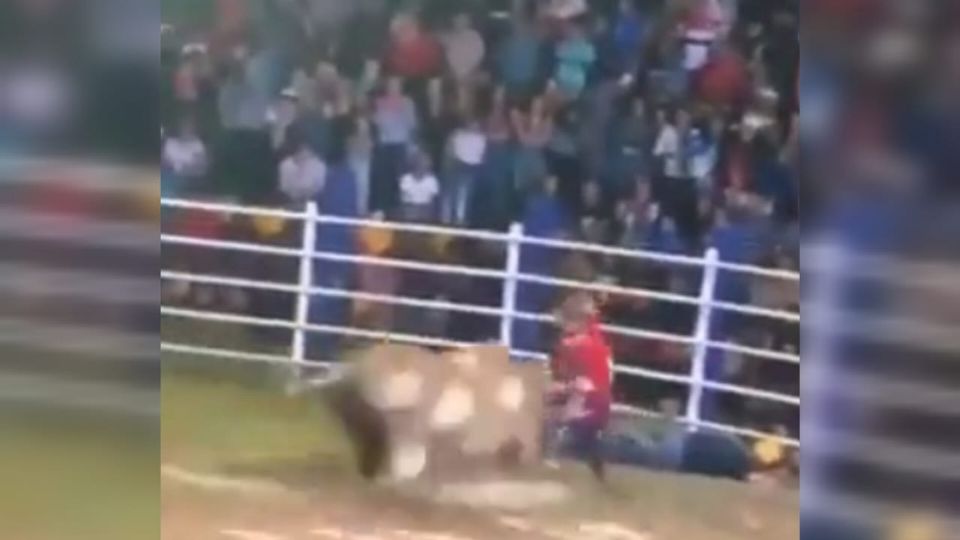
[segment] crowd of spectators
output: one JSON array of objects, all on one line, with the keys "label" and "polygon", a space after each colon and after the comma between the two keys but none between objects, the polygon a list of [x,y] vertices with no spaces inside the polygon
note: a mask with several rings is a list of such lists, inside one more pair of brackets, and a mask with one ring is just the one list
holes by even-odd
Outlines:
[{"label": "crowd of spectators", "polygon": [[[315,200],[323,213],[502,231],[519,221],[528,235],[572,239],[619,247],[699,256],[713,246],[723,260],[796,270],[798,225],[797,142],[798,11],[790,0],[517,0],[503,7],[496,2],[422,2],[418,8],[363,1],[343,11],[340,25],[323,24],[306,2],[264,1],[246,12],[242,2],[221,2],[226,7],[213,27],[173,26],[164,31],[163,193],[169,195],[298,209]],[[452,276],[440,278],[376,267],[328,265],[314,285],[476,304],[499,304],[498,284]],[[364,325],[467,340],[496,336],[496,323],[470,314],[431,315],[406,308],[325,298],[311,305],[311,321],[342,325],[350,317]],[[576,262],[557,250],[528,247],[522,253],[521,270],[528,273],[582,272],[617,284],[696,295],[700,276],[664,266],[607,256]],[[502,268],[502,254],[473,242],[409,242],[377,228],[352,233],[332,227],[318,235],[323,249]],[[254,236],[260,241],[296,244],[298,233],[282,223],[265,219],[242,222],[184,212],[165,216],[166,225],[196,236]],[[690,335],[696,312],[684,306],[613,297],[604,312],[609,321],[620,325]],[[712,337],[798,353],[797,326],[717,314]],[[716,293],[723,300],[798,311],[798,284],[776,284],[723,273]],[[760,378],[784,392],[800,392],[796,366],[723,359],[713,362],[717,379]],[[688,354],[675,346],[623,339],[616,342],[617,360],[688,373]],[[177,257],[177,264],[201,271],[215,264],[257,275],[296,275],[295,262],[214,262],[194,250]],[[280,301],[275,293],[221,292],[227,307],[289,318],[293,300]],[[518,289],[517,308],[534,313],[549,312],[555,291],[527,283]],[[523,350],[545,350],[548,340],[542,324],[521,321],[514,326],[514,344]],[[621,388],[635,400],[658,401],[679,391]],[[208,287],[191,300],[207,304],[218,301]],[[336,343],[324,342],[314,350],[335,350]],[[722,407],[728,413],[743,405],[742,400]]]}]

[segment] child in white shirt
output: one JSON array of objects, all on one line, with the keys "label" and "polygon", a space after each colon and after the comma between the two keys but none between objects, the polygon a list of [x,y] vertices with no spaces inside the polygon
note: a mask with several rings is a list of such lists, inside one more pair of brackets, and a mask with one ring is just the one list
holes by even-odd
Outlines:
[{"label": "child in white shirt", "polygon": [[164,143],[162,154],[163,165],[175,174],[178,186],[177,190],[196,191],[201,189],[203,181],[208,171],[209,163],[206,147],[197,134],[195,125],[192,119],[186,118],[181,122],[179,131],[177,135],[167,139]]},{"label": "child in white shirt", "polygon": [[403,176],[400,182],[400,190],[402,206],[402,220],[414,222],[433,222],[436,205],[436,201],[440,193],[440,187],[438,179],[432,171],[429,158],[423,155],[419,155],[415,158],[413,170],[409,173]]}]

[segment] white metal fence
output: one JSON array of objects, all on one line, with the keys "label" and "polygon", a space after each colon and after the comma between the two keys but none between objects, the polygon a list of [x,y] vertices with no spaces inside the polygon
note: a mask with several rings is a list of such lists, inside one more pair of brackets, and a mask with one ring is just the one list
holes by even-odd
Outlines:
[{"label": "white metal fence", "polygon": [[[305,223],[300,247],[284,247],[260,243],[204,239],[161,232],[161,245],[177,246],[294,258],[299,261],[298,283],[285,283],[161,269],[161,281],[176,281],[233,288],[289,293],[297,296],[293,319],[275,319],[160,304],[163,317],[290,330],[293,335],[288,355],[267,354],[162,341],[160,351],[170,354],[184,354],[290,366],[296,370],[310,366],[328,368],[336,364],[336,358],[306,359],[308,334],[314,332],[435,347],[461,347],[469,344],[434,337],[370,330],[356,327],[311,324],[308,316],[311,297],[323,296],[450,312],[466,312],[500,319],[500,342],[509,347],[513,357],[523,359],[546,359],[542,353],[517,349],[511,339],[514,321],[550,322],[549,314],[520,312],[516,303],[518,285],[525,282],[692,306],[698,310],[694,332],[688,336],[620,326],[605,326],[608,334],[687,346],[691,353],[691,373],[682,375],[620,364],[615,367],[616,375],[688,386],[690,390],[683,421],[693,428],[713,429],[748,437],[772,437],[797,448],[800,441],[738,426],[717,424],[701,418],[701,403],[705,390],[800,407],[798,396],[707,380],[706,365],[708,350],[712,349],[795,366],[799,373],[800,355],[711,339],[711,313],[716,310],[799,324],[800,318],[796,312],[718,301],[715,296],[718,276],[723,270],[755,277],[799,283],[798,273],[723,262],[711,249],[702,258],[622,249],[597,245],[526,236],[521,226],[515,224],[507,234],[412,224],[394,223],[321,215],[311,202],[304,211],[259,208],[177,199],[161,199],[161,208],[212,212],[240,216],[277,218]],[[315,246],[317,226],[372,227],[398,232],[439,234],[454,238],[481,240],[505,246],[505,268],[496,270],[438,264],[430,264],[394,258],[316,251]],[[703,271],[700,293],[694,296],[521,273],[520,268],[521,247],[527,245],[645,261]],[[502,280],[503,292],[500,307],[472,305],[314,286],[313,279],[315,265],[326,262],[382,266],[396,269]],[[621,403],[618,412],[655,416],[653,412]]]}]

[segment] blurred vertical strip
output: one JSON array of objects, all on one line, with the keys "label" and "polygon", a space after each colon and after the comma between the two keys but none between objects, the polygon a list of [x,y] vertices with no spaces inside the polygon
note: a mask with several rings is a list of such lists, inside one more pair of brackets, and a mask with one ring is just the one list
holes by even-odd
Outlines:
[{"label": "blurred vertical strip", "polygon": [[956,2],[865,0],[813,0],[802,4],[804,25],[800,136],[804,162],[804,245],[803,250],[805,350],[802,366],[803,415],[802,538],[821,540],[889,538],[960,539],[960,440],[956,428],[960,423],[960,276],[960,206],[956,203],[960,124],[960,6]]},{"label": "blurred vertical strip", "polygon": [[122,540],[159,537],[158,465],[160,424],[159,351],[159,92],[160,1],[156,0],[0,0],[0,434],[0,520],[3,538]]},{"label": "blurred vertical strip", "polygon": [[70,411],[92,405],[96,412],[156,416],[159,412],[158,379],[159,285],[156,274],[160,253],[156,215],[155,174],[149,170],[68,162],[32,161],[0,161],[0,295],[4,300],[0,305],[0,401],[32,401],[34,406],[60,406]]},{"label": "blurred vertical strip", "polygon": [[160,423],[159,344],[159,226],[159,176],[155,169],[71,160],[0,158],[0,434],[0,479],[0,520],[5,538],[125,540],[131,538],[159,538],[158,473]]}]

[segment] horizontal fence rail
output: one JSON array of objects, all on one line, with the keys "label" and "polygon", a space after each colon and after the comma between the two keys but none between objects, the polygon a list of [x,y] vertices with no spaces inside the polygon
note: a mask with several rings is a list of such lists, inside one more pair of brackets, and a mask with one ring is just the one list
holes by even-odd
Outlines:
[{"label": "horizontal fence rail", "polygon": [[[697,257],[633,250],[580,242],[534,237],[522,237],[521,242],[525,244],[589,253],[600,254],[688,267],[704,267],[704,260]],[[317,223],[358,227],[371,227],[398,232],[447,235],[459,238],[505,242],[510,240],[509,234],[485,231],[479,231],[418,224],[369,220],[334,216],[317,215],[313,221]],[[269,217],[301,221],[306,221],[311,214],[306,212],[260,207],[245,207],[219,203],[194,201],[178,199],[163,199],[162,206],[170,208],[201,210],[254,217]],[[719,261],[716,265],[718,269],[795,282],[801,281],[799,273]]]},{"label": "horizontal fence rail", "polygon": [[[310,295],[319,295],[345,299],[387,304],[396,306],[413,307],[497,317],[503,317],[509,314],[515,319],[546,323],[554,321],[553,316],[517,311],[511,312],[502,308],[459,304],[445,301],[427,300],[401,296],[376,294],[340,289],[310,286],[304,287],[276,282],[238,278],[220,275],[202,274],[164,270],[160,273],[162,281],[177,281],[195,284]],[[689,346],[695,345],[697,340],[689,336],[638,329],[614,325],[601,326],[608,334],[639,339],[645,339]],[[759,358],[794,364],[800,364],[800,355],[778,352],[726,342],[706,340],[707,345],[712,348]]]},{"label": "horizontal fence rail", "polygon": [[[429,225],[399,223],[320,215],[312,202],[304,211],[251,207],[176,199],[161,199],[161,208],[214,212],[230,216],[267,217],[303,223],[303,236],[295,246],[268,245],[263,243],[200,238],[161,233],[160,244],[288,258],[300,262],[297,284],[180,270],[161,270],[161,282],[174,282],[252,291],[266,291],[290,295],[296,299],[296,311],[290,319],[256,317],[243,314],[161,305],[161,317],[289,331],[294,337],[287,354],[255,352],[164,341],[160,344],[162,353],[226,359],[283,366],[302,378],[307,368],[322,381],[337,372],[337,359],[306,359],[306,337],[310,334],[326,334],[361,340],[402,343],[437,348],[455,348],[473,345],[454,340],[338,325],[311,324],[307,318],[310,298],[325,297],[393,306],[479,315],[502,321],[498,342],[510,347],[513,358],[545,361],[545,353],[521,350],[511,344],[511,328],[514,321],[554,322],[551,314],[523,312],[515,306],[516,285],[525,283],[682,305],[698,309],[701,317],[693,334],[685,335],[608,324],[602,328],[612,336],[673,344],[686,348],[691,356],[691,372],[683,375],[630,365],[616,364],[615,375],[684,386],[691,390],[686,413],[679,420],[694,429],[710,429],[750,438],[768,438],[799,448],[799,440],[738,426],[720,424],[700,418],[700,401],[705,391],[728,394],[799,408],[798,396],[707,380],[703,364],[708,350],[714,350],[799,367],[800,355],[710,339],[710,311],[718,310],[799,325],[800,315],[794,312],[720,301],[714,298],[716,277],[720,271],[796,284],[800,276],[796,273],[723,262],[711,251],[703,258],[630,250],[582,243],[524,236],[518,224],[508,233],[454,229]],[[326,225],[351,228],[377,228],[394,232],[435,235],[488,242],[504,246],[506,265],[503,270],[421,262],[385,257],[316,251],[316,227]],[[519,272],[519,250],[525,245],[618,257],[699,270],[703,273],[701,295],[693,296]],[[499,305],[470,305],[438,299],[415,298],[314,285],[313,268],[324,263],[358,264],[442,275],[456,275],[495,280],[504,283],[504,297]],[[616,410],[624,414],[657,415],[657,413],[621,403]]]},{"label": "horizontal fence rail", "polygon": [[691,296],[668,293],[650,290],[563,279],[539,275],[520,273],[510,276],[505,271],[485,270],[462,266],[408,261],[393,258],[343,254],[307,252],[301,249],[270,246],[254,243],[203,239],[174,235],[161,234],[161,243],[229,250],[249,253],[301,257],[307,256],[331,262],[350,263],[442,274],[451,273],[480,278],[503,279],[510,277],[519,281],[563,288],[571,288],[580,290],[695,306],[707,304],[715,308],[743,314],[799,323],[799,314],[778,310],[773,310],[711,300],[705,302]]}]

